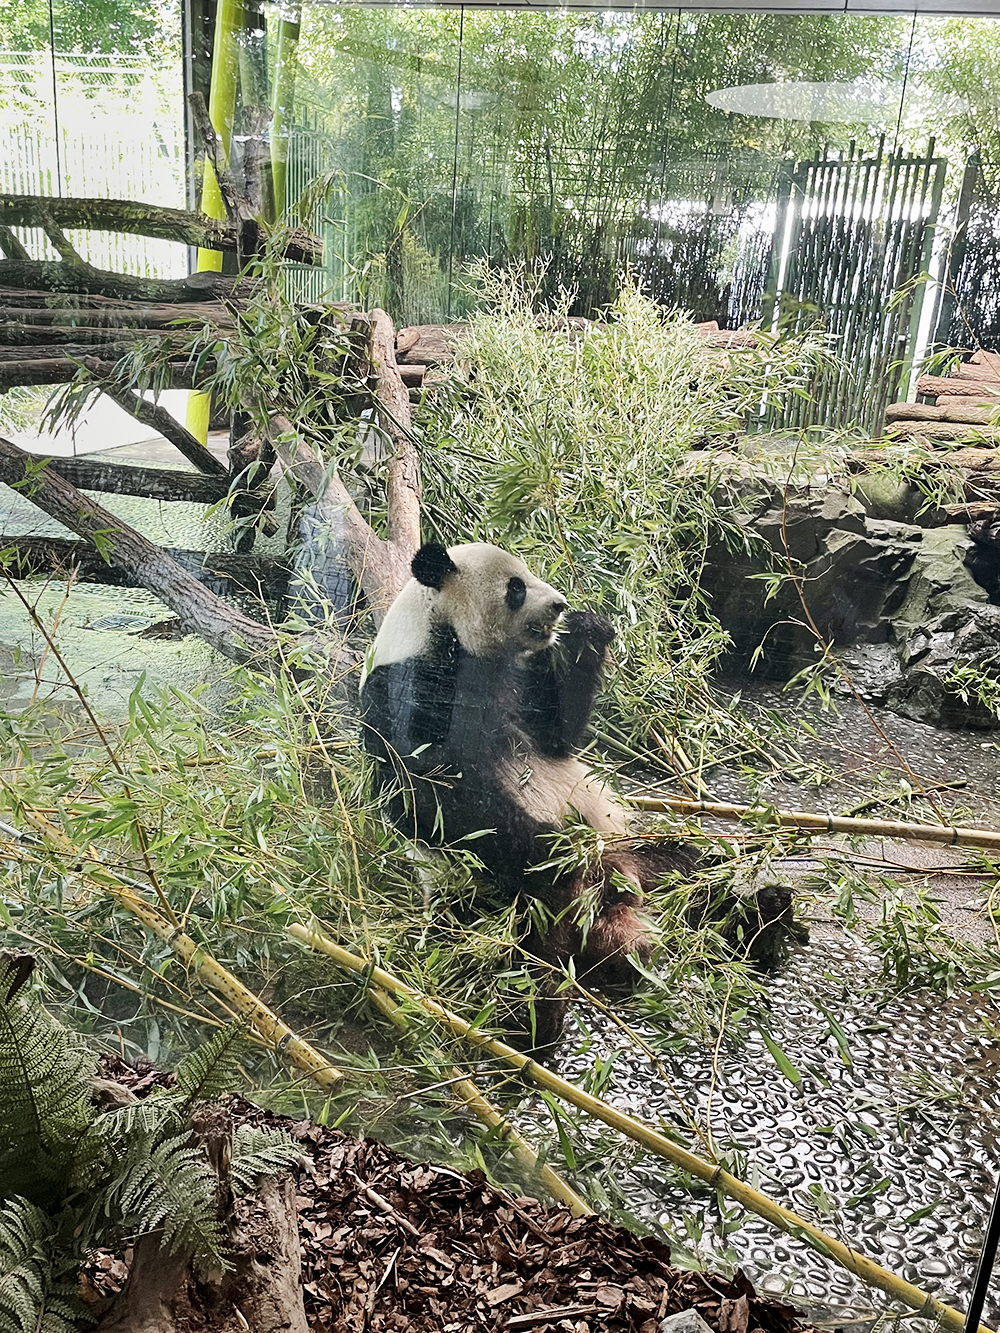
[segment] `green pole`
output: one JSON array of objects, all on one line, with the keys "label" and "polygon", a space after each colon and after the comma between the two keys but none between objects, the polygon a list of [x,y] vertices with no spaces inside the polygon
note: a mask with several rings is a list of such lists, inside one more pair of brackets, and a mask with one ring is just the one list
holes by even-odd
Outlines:
[{"label": "green pole", "polygon": [[[223,156],[228,159],[231,143],[238,79],[238,57],[235,35],[244,27],[244,0],[219,0],[216,14],[209,101],[209,116],[222,144]],[[189,400],[186,427],[203,445],[207,439],[210,411],[210,394],[193,393]],[[205,163],[201,205],[202,211],[210,218],[221,220],[226,216],[217,179],[211,163],[206,159]],[[197,271],[221,271],[223,260],[222,252],[198,248]]]},{"label": "green pole", "polygon": [[297,48],[300,35],[302,7],[300,3],[291,3],[284,7],[278,27],[278,40],[271,108],[272,112],[270,145],[273,189],[276,220],[281,220],[287,208],[286,189],[288,150],[286,127],[290,122],[294,100],[295,82],[297,67]]}]

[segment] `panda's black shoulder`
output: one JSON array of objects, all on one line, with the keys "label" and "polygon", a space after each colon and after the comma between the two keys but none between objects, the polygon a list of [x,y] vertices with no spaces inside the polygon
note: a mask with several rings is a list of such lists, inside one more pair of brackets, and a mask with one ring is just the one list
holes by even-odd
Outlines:
[{"label": "panda's black shoulder", "polygon": [[400,754],[410,754],[420,746],[441,744],[447,738],[454,706],[456,680],[459,661],[463,653],[454,629],[445,622],[432,627],[424,652],[400,660],[375,666],[369,672],[361,689],[361,711],[363,734],[369,750],[375,731]]}]

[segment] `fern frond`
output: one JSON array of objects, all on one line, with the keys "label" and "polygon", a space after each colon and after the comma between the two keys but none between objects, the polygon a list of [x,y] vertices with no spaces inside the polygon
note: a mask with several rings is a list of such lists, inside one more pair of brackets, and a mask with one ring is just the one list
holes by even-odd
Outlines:
[{"label": "fern frond", "polygon": [[238,1065],[246,1039],[247,1023],[241,1020],[220,1029],[210,1040],[184,1058],[177,1070],[177,1092],[181,1099],[181,1113],[185,1120],[196,1102],[217,1100],[234,1089],[240,1082]]},{"label": "fern frond", "polygon": [[53,1020],[32,996],[4,1000],[15,977],[9,965],[0,964],[0,1198],[20,1195],[42,1204],[61,1195],[71,1182],[79,1142],[96,1114],[90,1103],[86,1074],[92,1059],[81,1041]]},{"label": "fern frond", "polygon": [[188,1146],[189,1134],[183,1133],[156,1143],[138,1134],[131,1142],[116,1178],[110,1182],[106,1207],[125,1233],[137,1235],[160,1231],[162,1248],[169,1253],[189,1247],[197,1264],[204,1266],[212,1263],[225,1267],[223,1229],[218,1217],[216,1178],[202,1152]]},{"label": "fern frond", "polygon": [[140,1101],[107,1111],[99,1116],[94,1126],[94,1130],[108,1147],[118,1144],[123,1155],[129,1142],[138,1135],[155,1140],[180,1131],[183,1127],[178,1107],[170,1094],[164,1095],[155,1093]]},{"label": "fern frond", "polygon": [[0,1333],[72,1333],[88,1315],[85,1305],[77,1298],[71,1270],[65,1273],[66,1280],[60,1280],[55,1259],[56,1248],[52,1222],[42,1210],[28,1200],[20,1197],[10,1199],[0,1207]]},{"label": "fern frond", "polygon": [[232,1138],[230,1168],[230,1179],[233,1192],[237,1197],[253,1190],[261,1177],[276,1175],[285,1170],[302,1155],[301,1148],[283,1131],[243,1124],[235,1127]]}]

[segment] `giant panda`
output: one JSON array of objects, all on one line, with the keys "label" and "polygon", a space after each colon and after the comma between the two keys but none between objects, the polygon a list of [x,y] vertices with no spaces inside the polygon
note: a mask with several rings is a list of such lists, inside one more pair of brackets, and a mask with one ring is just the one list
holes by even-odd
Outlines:
[{"label": "giant panda", "polygon": [[[467,844],[507,896],[526,892],[546,904],[549,926],[529,938],[526,948],[552,963],[574,962],[577,977],[589,985],[627,984],[633,973],[629,955],[648,956],[651,932],[638,913],[642,893],[665,869],[686,869],[691,858],[684,848],[650,857],[629,845],[625,808],[575,753],[584,739],[614,628],[602,615],[569,610],[564,595],[531,574],[523,562],[492,544],[474,543],[452,546],[424,545],[412,559],[412,577],[392,604],[369,651],[360,693],[363,742],[374,763],[374,787],[386,797],[392,819],[404,834],[433,845]],[[575,814],[602,836],[604,850],[594,865],[561,873],[544,865],[552,858],[552,839]],[[552,1036],[562,1019],[559,1005],[549,1005],[544,1025]]]}]

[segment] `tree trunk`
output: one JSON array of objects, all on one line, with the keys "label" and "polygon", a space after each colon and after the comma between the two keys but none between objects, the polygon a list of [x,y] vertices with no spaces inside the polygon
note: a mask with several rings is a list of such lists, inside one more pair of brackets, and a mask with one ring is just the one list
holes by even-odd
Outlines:
[{"label": "tree trunk", "polygon": [[[230,222],[211,219],[203,214],[129,201],[94,198],[53,198],[30,195],[0,194],[0,223],[10,226],[39,227],[45,214],[57,226],[68,229],[91,229],[141,235],[226,252],[236,252],[239,245],[239,229]],[[322,241],[301,227],[290,233],[283,257],[295,262],[314,264],[322,262]]]},{"label": "tree trunk", "polygon": [[239,1201],[234,1208],[230,1237],[234,1266],[231,1272],[202,1279],[193,1274],[189,1254],[164,1255],[155,1236],[142,1237],[136,1245],[128,1282],[97,1329],[97,1333],[189,1333],[194,1328],[211,1333],[308,1333],[302,1290],[301,1257],[293,1182],[287,1177],[282,1182],[266,1181],[256,1194]]},{"label": "tree trunk", "polygon": [[[0,353],[0,392],[11,387],[29,385],[50,385],[67,383],[74,378],[80,368],[81,361],[85,360],[87,369],[98,378],[110,380],[115,376],[115,362],[98,360],[89,355],[79,361],[61,357],[20,361],[6,361]],[[166,366],[169,377],[167,387],[189,389],[197,387],[195,374],[189,365],[178,362]]]},{"label": "tree trunk", "polygon": [[8,304],[0,307],[0,322],[21,321],[26,325],[64,327],[71,330],[78,324],[115,330],[124,329],[176,331],[168,327],[180,320],[193,327],[207,322],[219,331],[233,327],[233,311],[240,308],[240,302],[195,301],[188,303],[149,303],[75,294],[56,296],[21,290],[0,290],[0,294],[8,298]]},{"label": "tree trunk", "polygon": [[[106,562],[92,542],[59,537],[5,536],[0,540],[0,547],[11,555],[7,571],[18,578],[40,573],[68,573],[74,569],[79,580],[117,587],[141,587],[134,573]],[[265,601],[282,599],[286,594],[290,569],[284,562],[273,558],[224,552],[205,552],[165,547],[162,552],[218,596],[246,593]]]},{"label": "tree trunk", "polygon": [[[228,477],[210,477],[184,470],[103,462],[88,457],[47,459],[46,464],[50,470],[77,488],[111,494],[129,495],[168,501],[182,501],[208,505],[215,504],[226,496],[228,489]],[[19,465],[3,458],[0,462],[0,481],[10,484],[18,480],[20,473]]]},{"label": "tree trunk", "polygon": [[249,292],[251,285],[246,279],[228,277],[214,272],[198,272],[181,279],[163,279],[133,276],[97,269],[88,263],[42,260],[27,261],[7,259],[0,261],[0,287],[24,288],[35,291],[100,295],[118,299],[163,302],[203,301],[207,298],[220,300]]},{"label": "tree trunk", "polygon": [[276,648],[276,636],[270,628],[250,619],[213,594],[158,547],[70,485],[50,469],[42,465],[7,440],[0,438],[0,465],[9,465],[16,480],[28,482],[21,491],[44,511],[77,534],[93,542],[113,566],[121,568],[170,607],[186,629],[202,636],[212,647],[235,662],[273,654]]}]

